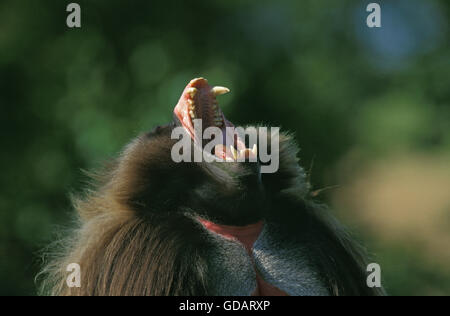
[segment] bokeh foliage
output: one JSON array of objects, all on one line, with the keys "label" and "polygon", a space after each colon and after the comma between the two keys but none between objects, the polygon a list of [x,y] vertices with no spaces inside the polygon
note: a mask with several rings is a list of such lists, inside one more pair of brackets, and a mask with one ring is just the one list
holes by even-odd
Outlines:
[{"label": "bokeh foliage", "polygon": [[[383,28],[370,30],[365,24],[367,1],[334,0],[268,1],[126,1],[111,0],[78,1],[82,9],[82,29],[69,29],[65,26],[67,1],[39,1],[3,0],[0,4],[0,71],[1,139],[2,143],[0,189],[0,294],[35,294],[34,277],[39,268],[38,251],[51,240],[56,225],[69,224],[71,214],[68,193],[80,190],[85,178],[80,170],[93,168],[118,152],[127,141],[138,133],[171,120],[172,109],[186,83],[194,77],[204,76],[212,83],[229,87],[233,91],[221,100],[226,116],[236,124],[263,123],[295,132],[301,151],[301,161],[307,169],[313,164],[311,180],[315,188],[346,183],[353,170],[346,158],[357,156],[358,168],[363,169],[379,159],[386,159],[397,154],[417,154],[450,157],[450,55],[448,25],[450,2],[445,0],[381,1]],[[338,204],[349,225],[355,228],[382,264],[386,287],[391,294],[450,294],[450,274],[444,265],[434,265],[432,254],[424,259],[414,244],[381,239],[383,230],[369,232],[359,226],[358,215],[345,210],[348,204]],[[448,229],[441,232],[447,236],[450,229],[450,205],[446,209]],[[331,202],[330,193],[320,197]]]}]

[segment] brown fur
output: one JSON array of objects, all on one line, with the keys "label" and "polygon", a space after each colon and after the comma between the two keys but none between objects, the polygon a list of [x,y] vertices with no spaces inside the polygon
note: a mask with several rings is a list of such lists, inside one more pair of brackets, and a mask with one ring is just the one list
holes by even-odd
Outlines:
[{"label": "brown fur", "polygon": [[[364,252],[331,216],[327,210],[308,199],[309,189],[304,172],[298,165],[297,148],[289,136],[282,135],[280,146],[280,170],[275,174],[262,175],[264,188],[262,192],[255,188],[254,165],[233,163],[226,164],[186,163],[175,164],[170,157],[170,149],[175,141],[170,139],[172,124],[139,137],[126,147],[118,159],[94,177],[95,185],[81,196],[74,199],[74,206],[77,212],[77,227],[49,250],[47,263],[39,277],[41,281],[41,293],[45,295],[209,295],[211,286],[208,277],[208,251],[211,247],[203,229],[192,217],[199,214],[220,223],[240,225],[254,222],[260,219],[270,220],[283,226],[288,240],[310,245],[312,260],[332,295],[378,295],[384,292],[379,289],[368,289],[365,284],[365,272],[366,262]],[[79,263],[81,267],[81,288],[70,288],[65,285],[67,274],[65,267],[71,263]],[[243,209],[249,209],[248,213],[241,214]]]}]

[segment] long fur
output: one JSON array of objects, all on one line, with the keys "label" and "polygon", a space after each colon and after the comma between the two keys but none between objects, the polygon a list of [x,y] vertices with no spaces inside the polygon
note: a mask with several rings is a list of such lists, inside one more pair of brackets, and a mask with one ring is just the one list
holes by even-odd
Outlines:
[{"label": "long fur", "polygon": [[[272,222],[283,228],[282,239],[289,243],[306,245],[311,262],[331,295],[382,295],[384,290],[368,288],[365,283],[367,262],[365,252],[332,216],[326,207],[317,204],[309,199],[309,188],[303,169],[298,165],[297,147],[289,135],[281,135],[280,146],[280,169],[276,174],[263,174],[263,192],[255,188],[254,166],[243,164],[174,163],[169,155],[174,142],[169,136],[174,125],[170,124],[138,137],[127,146],[117,160],[107,165],[104,170],[93,176],[95,185],[72,201],[77,214],[76,227],[47,251],[47,263],[38,276],[41,295],[211,295],[214,287],[210,262],[214,246],[204,229],[193,217],[199,215],[224,224],[244,225],[262,219]],[[78,263],[81,267],[81,288],[70,288],[66,285],[67,267],[71,263]],[[249,209],[247,213],[242,214],[241,209]]]}]

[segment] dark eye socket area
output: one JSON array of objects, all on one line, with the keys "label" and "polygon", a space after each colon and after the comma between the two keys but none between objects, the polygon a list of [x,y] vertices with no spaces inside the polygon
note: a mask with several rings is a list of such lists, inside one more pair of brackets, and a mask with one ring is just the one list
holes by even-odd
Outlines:
[{"label": "dark eye socket area", "polygon": [[147,137],[157,136],[162,134],[165,132],[169,131],[172,127],[173,124],[169,124],[165,125],[158,125],[155,127],[150,131],[146,133]]},{"label": "dark eye socket area", "polygon": [[159,125],[154,128],[153,129],[150,133],[155,134],[159,134],[161,131],[163,127]]}]

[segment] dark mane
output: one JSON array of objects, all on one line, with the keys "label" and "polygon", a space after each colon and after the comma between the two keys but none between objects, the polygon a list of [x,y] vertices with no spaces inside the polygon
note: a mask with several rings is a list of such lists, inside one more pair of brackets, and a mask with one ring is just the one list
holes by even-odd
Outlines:
[{"label": "dark mane", "polygon": [[[192,208],[184,206],[192,194],[207,194],[211,191],[225,192],[225,197],[236,200],[247,195],[226,186],[222,181],[232,181],[225,176],[212,180],[211,174],[218,171],[200,164],[174,163],[170,158],[170,149],[173,143],[170,138],[171,124],[137,138],[126,147],[118,159],[102,172],[96,175],[97,185],[74,199],[74,206],[78,215],[78,226],[55,249],[51,250],[45,267],[38,277],[43,295],[208,295],[212,286],[208,277],[208,249],[212,247],[204,237],[205,231],[192,217]],[[382,290],[368,288],[365,283],[366,256],[363,250],[337,222],[326,208],[308,200],[309,187],[305,180],[305,174],[298,164],[297,147],[288,136],[283,134],[280,145],[280,170],[275,174],[265,176],[268,212],[260,216],[283,225],[287,239],[292,238],[309,246],[312,261],[332,295],[383,295]],[[71,263],[79,263],[81,267],[81,288],[66,287],[66,267]],[[203,193],[198,189],[188,192],[186,180],[190,188],[203,188],[206,183],[213,188]],[[233,181],[241,181],[240,190],[247,190],[245,184],[249,179],[243,176]],[[237,165],[229,168],[241,168]]]}]

